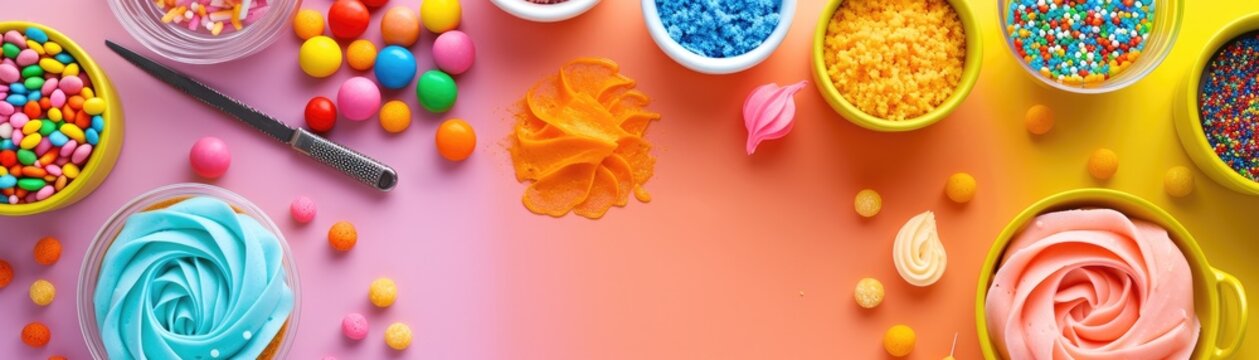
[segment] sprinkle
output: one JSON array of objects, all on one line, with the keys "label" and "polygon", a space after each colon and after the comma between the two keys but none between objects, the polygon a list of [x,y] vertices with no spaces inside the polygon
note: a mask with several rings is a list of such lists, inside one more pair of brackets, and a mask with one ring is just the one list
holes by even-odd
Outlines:
[{"label": "sprinkle", "polygon": [[1049,4],[1042,0],[1016,0],[1006,10],[1006,28],[1010,41],[1018,54],[1031,69],[1038,69],[1039,75],[1070,85],[1101,82],[1116,76],[1131,66],[1141,54],[1146,44],[1155,19],[1155,5],[1129,1],[1090,1],[1072,0],[1063,5],[1061,0],[1056,0]]},{"label": "sprinkle", "polygon": [[1259,181],[1259,139],[1254,135],[1259,128],[1259,32],[1252,32],[1235,38],[1220,48],[1203,71],[1198,98],[1200,118],[1204,134],[1218,158],[1239,174],[1253,181]]}]

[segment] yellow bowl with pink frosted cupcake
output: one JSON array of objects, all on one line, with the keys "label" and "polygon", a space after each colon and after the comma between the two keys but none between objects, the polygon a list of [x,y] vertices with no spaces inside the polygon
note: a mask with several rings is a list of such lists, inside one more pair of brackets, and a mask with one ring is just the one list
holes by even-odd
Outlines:
[{"label": "yellow bowl with pink frosted cupcake", "polygon": [[1241,284],[1234,276],[1210,266],[1191,234],[1169,214],[1148,201],[1127,193],[1106,189],[1081,189],[1063,192],[1038,201],[1014,218],[997,238],[981,270],[976,303],[976,317],[980,344],[985,358],[1102,359],[1218,359],[1231,357],[1243,339],[1247,316],[1246,296]]}]

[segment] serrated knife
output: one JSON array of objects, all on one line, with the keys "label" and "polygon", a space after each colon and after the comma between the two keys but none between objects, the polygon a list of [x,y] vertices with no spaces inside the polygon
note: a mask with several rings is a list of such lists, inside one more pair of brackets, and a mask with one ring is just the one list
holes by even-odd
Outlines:
[{"label": "serrated knife", "polygon": [[388,191],[397,184],[397,174],[394,169],[369,157],[300,128],[295,129],[283,123],[188,76],[136,53],[111,41],[105,40],[106,46],[129,62],[158,79],[207,104],[233,117],[275,139],[287,144],[293,149],[381,191]]}]

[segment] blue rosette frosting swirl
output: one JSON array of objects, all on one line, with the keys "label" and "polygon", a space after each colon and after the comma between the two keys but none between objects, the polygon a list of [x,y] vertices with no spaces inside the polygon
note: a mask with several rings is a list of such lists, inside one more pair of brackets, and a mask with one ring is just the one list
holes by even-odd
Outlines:
[{"label": "blue rosette frosting swirl", "polygon": [[103,343],[110,359],[252,359],[259,356],[283,327],[294,307],[294,294],[287,282],[283,265],[284,251],[279,239],[253,217],[236,213],[229,204],[211,197],[192,197],[166,208],[131,215],[105,255],[94,297],[95,312]]}]

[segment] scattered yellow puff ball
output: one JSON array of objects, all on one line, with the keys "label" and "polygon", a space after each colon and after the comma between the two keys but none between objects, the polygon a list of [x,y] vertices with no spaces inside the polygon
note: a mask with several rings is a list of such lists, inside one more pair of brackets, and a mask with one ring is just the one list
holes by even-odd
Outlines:
[{"label": "scattered yellow puff ball", "polygon": [[380,124],[388,133],[399,133],[405,130],[410,126],[412,119],[412,115],[411,110],[405,102],[397,100],[392,100],[385,103],[382,107],[379,113]]},{"label": "scattered yellow puff ball", "polygon": [[377,48],[370,40],[360,39],[354,41],[348,45],[346,52],[347,62],[352,69],[360,71],[365,71],[371,69],[374,65],[375,60],[377,56]]},{"label": "scattered yellow puff ball", "polygon": [[30,286],[29,293],[30,298],[36,305],[43,306],[47,306],[51,304],[55,298],[56,294],[56,290],[53,284],[46,280],[41,279],[36,281]]},{"label": "scattered yellow puff ball", "polygon": [[346,252],[352,249],[355,245],[357,241],[357,233],[356,229],[352,223],[345,221],[339,221],[330,228],[328,235],[328,239],[331,247],[338,251]]},{"label": "scattered yellow puff ball", "polygon": [[875,216],[881,211],[882,201],[881,197],[876,191],[869,189],[865,189],[858,192],[854,200],[854,207],[857,213],[863,217],[869,218]]},{"label": "scattered yellow puff ball", "polygon": [[369,293],[369,298],[372,304],[378,307],[383,308],[389,307],[396,301],[397,295],[397,287],[394,281],[388,278],[379,278],[371,283]]},{"label": "scattered yellow puff ball", "polygon": [[945,0],[848,0],[842,2],[827,26],[824,44],[823,57],[829,79],[845,99],[866,114],[889,120],[903,120],[919,117],[935,109],[951,96],[961,81],[966,54],[966,41],[962,22],[953,7]]},{"label": "scattered yellow puff ball", "polygon": [[305,40],[323,34],[325,23],[324,19],[321,14],[317,11],[309,9],[301,9],[294,15],[293,26],[295,34],[301,39]]},{"label": "scattered yellow puff ball", "polygon": [[885,349],[891,356],[898,357],[904,357],[911,353],[915,346],[916,340],[916,336],[912,328],[902,324],[898,324],[888,329],[884,336],[883,343]]},{"label": "scattered yellow puff ball", "polygon": [[1028,132],[1035,135],[1043,135],[1051,131],[1055,124],[1052,110],[1048,107],[1044,105],[1035,105],[1028,109],[1025,118],[1025,125]]},{"label": "scattered yellow puff ball", "polygon": [[955,173],[948,178],[945,191],[948,198],[957,203],[967,203],[973,199],[977,188],[977,183],[974,177],[967,173]]},{"label": "scattered yellow puff ball", "polygon": [[1110,149],[1100,148],[1093,152],[1088,161],[1088,171],[1092,177],[1098,180],[1108,180],[1113,177],[1116,172],[1119,165],[1119,160],[1116,153]]},{"label": "scattered yellow puff ball", "polygon": [[883,301],[885,293],[883,285],[876,279],[866,277],[860,280],[857,284],[854,293],[854,297],[858,305],[863,308],[870,309],[876,307]]},{"label": "scattered yellow puff ball", "polygon": [[1174,197],[1183,197],[1187,196],[1193,192],[1195,183],[1195,179],[1191,170],[1183,166],[1176,166],[1171,168],[1165,173],[1164,180],[1164,188],[1167,193]]},{"label": "scattered yellow puff ball", "polygon": [[386,345],[395,350],[404,350],[410,346],[412,339],[412,333],[410,328],[406,324],[400,323],[393,323],[386,329],[385,336]]}]

